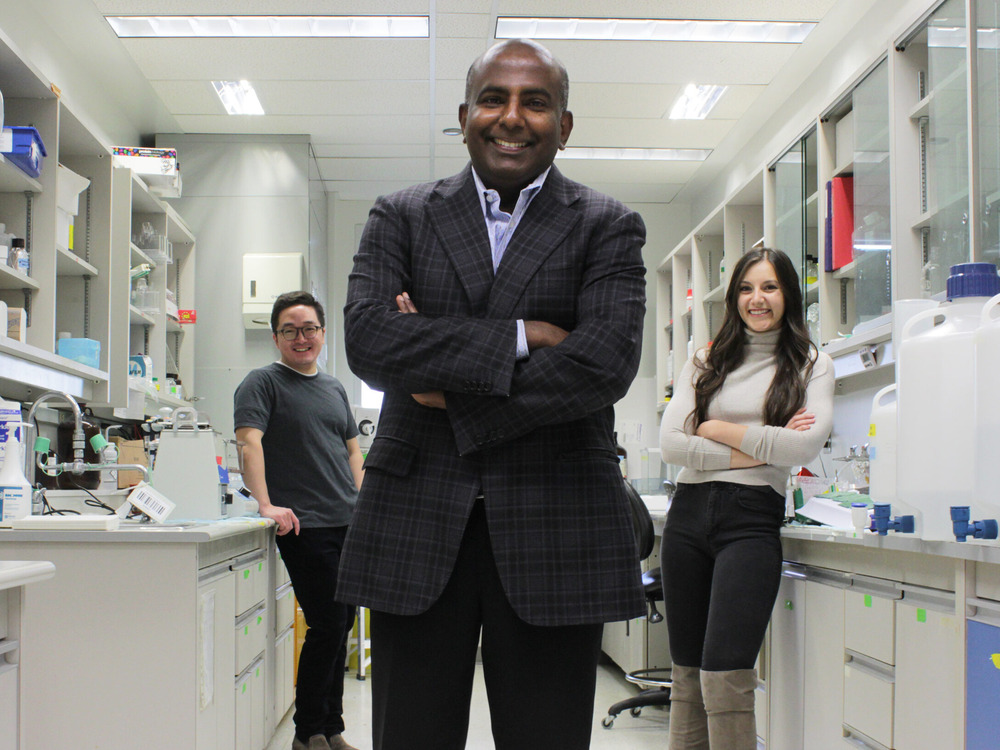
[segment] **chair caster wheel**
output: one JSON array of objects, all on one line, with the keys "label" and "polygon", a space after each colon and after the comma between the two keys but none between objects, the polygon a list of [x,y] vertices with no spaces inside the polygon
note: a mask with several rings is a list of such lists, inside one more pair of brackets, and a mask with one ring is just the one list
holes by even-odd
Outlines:
[{"label": "chair caster wheel", "polygon": [[614,723],[615,717],[610,715],[602,719],[601,723],[603,728],[607,729],[611,729]]},{"label": "chair caster wheel", "polygon": [[630,709],[630,713],[632,717],[639,717],[641,713],[641,708],[637,707]]}]

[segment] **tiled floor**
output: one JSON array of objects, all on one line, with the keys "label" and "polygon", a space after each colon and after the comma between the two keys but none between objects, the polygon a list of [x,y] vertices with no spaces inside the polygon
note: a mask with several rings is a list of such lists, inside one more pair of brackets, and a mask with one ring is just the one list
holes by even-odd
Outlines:
[{"label": "tiled floor", "polygon": [[[611,729],[604,729],[600,724],[611,704],[638,691],[637,687],[625,681],[620,670],[612,663],[599,666],[594,723],[591,747],[596,750],[665,750],[667,742],[668,712],[658,708],[643,709],[639,717],[632,717],[627,711],[619,715]],[[349,674],[345,678],[345,719],[348,726],[345,738],[360,750],[371,750],[371,722],[370,680],[359,681]],[[467,750],[493,750],[494,746],[490,731],[488,706],[480,666],[477,670],[477,680],[474,692],[469,736]],[[281,723],[267,750],[290,750],[293,733],[290,711]]]}]

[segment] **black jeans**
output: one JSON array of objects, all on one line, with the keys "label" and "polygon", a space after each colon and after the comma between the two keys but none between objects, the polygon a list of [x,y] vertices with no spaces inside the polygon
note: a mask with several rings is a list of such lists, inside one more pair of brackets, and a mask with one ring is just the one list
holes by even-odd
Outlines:
[{"label": "black jeans", "polygon": [[347,638],[354,622],[354,608],[335,601],[338,568],[347,528],[348,527],[303,528],[298,535],[293,532],[277,537],[277,544],[289,573],[297,601],[303,612],[308,626],[298,665],[294,720],[297,736],[304,741],[316,734],[330,735],[343,733],[343,682],[345,669]]},{"label": "black jeans", "polygon": [[780,582],[782,555],[779,533],[784,519],[784,498],[768,486],[752,486],[721,482],[679,485],[673,498],[662,539],[661,562],[671,657],[676,664],[712,671],[722,671],[753,668],[774,604]]}]

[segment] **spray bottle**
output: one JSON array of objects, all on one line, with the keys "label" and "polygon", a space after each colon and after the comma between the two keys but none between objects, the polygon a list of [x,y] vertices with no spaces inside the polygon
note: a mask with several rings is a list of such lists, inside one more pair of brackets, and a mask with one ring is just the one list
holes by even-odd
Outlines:
[{"label": "spray bottle", "polygon": [[[3,464],[0,468],[0,523],[23,518],[31,514],[32,489],[23,472],[20,439],[18,435],[22,430],[7,429]],[[8,428],[15,423],[8,422]],[[24,423],[17,423],[20,428]]]}]

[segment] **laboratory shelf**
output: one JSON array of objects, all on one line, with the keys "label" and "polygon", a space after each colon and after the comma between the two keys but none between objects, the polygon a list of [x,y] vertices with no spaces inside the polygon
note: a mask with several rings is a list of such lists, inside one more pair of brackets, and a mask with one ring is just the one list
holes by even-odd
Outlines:
[{"label": "laboratory shelf", "polygon": [[57,246],[57,276],[96,277],[99,275],[98,269],[94,266],[78,256],[72,251]]},{"label": "laboratory shelf", "polygon": [[0,154],[0,193],[18,193],[22,192],[41,193],[42,189],[41,183],[28,175],[17,166]]},{"label": "laboratory shelf", "polygon": [[22,289],[37,290],[40,288],[38,283],[33,278],[3,264],[0,264],[0,289]]}]

